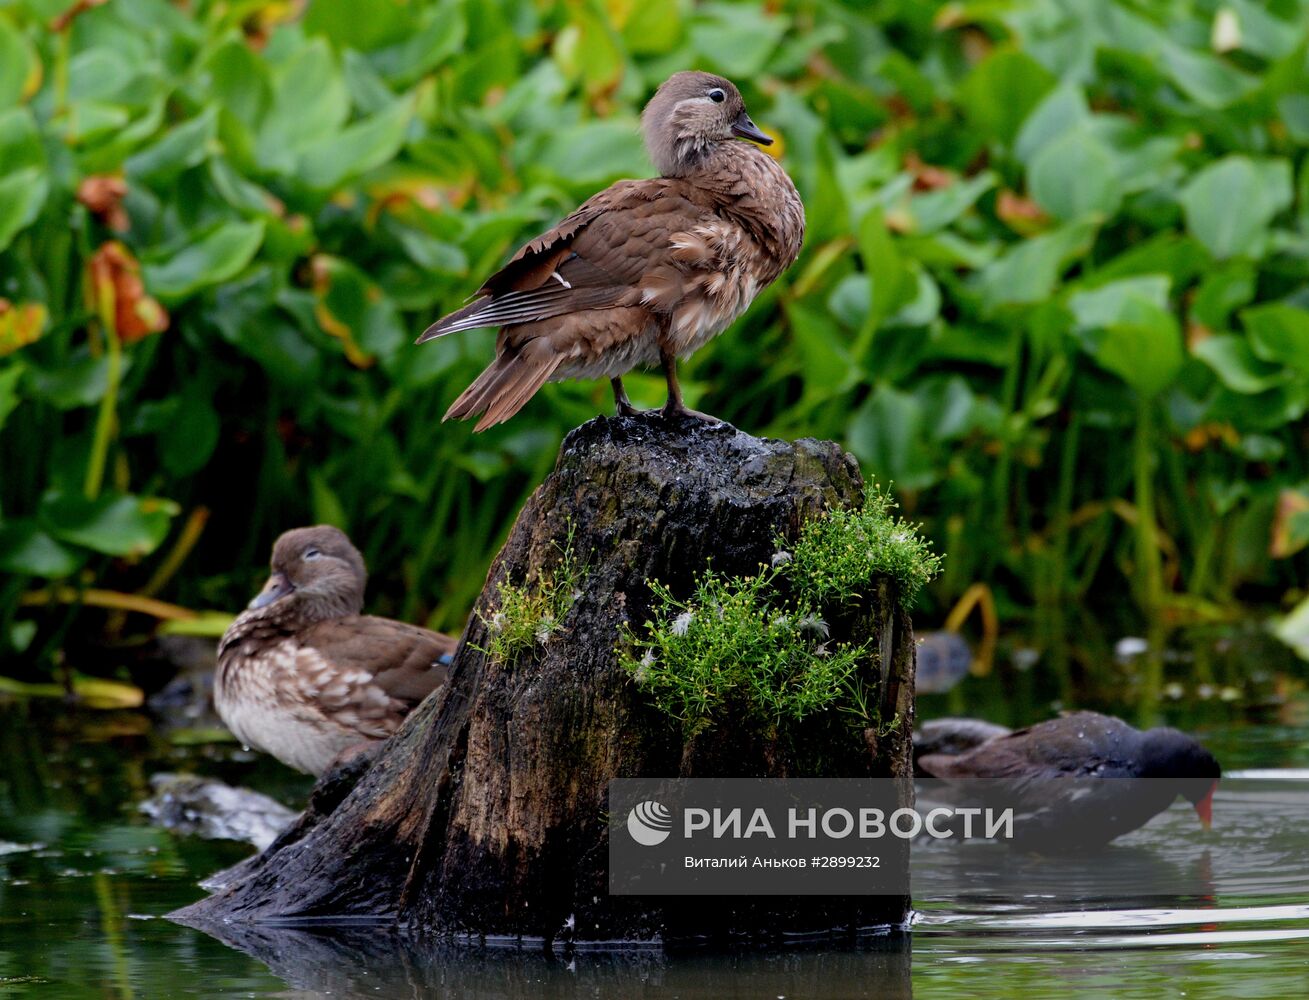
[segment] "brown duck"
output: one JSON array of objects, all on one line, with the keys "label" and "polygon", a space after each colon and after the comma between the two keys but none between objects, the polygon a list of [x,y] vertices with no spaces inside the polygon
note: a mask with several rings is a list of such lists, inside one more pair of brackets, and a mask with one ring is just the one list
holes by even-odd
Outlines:
[{"label": "brown duck", "polygon": [[397,621],[361,614],[366,578],[364,559],[342,531],[322,525],[286,531],[274,544],[269,581],[220,639],[213,698],[220,717],[244,744],[260,750],[301,771],[320,776],[349,751],[391,736],[414,706],[446,681],[456,641],[448,636]]},{"label": "brown duck", "polygon": [[660,177],[619,182],[592,197],[555,227],[519,250],[506,266],[486,280],[471,303],[430,325],[417,342],[468,329],[500,327],[495,360],[453,403],[444,418],[480,417],[478,431],[511,418],[546,381],[608,377],[620,415],[635,413],[620,378],[635,367],[661,366],[669,387],[665,414],[704,416],[684,408],[675,365],[725,329],[797,257],[803,241],[805,212],[793,183],[777,161],[754,145],[773,142],[750,119],[738,89],[725,78],[701,72],[680,72],[664,83],[646,106],[641,119],[647,148]]}]

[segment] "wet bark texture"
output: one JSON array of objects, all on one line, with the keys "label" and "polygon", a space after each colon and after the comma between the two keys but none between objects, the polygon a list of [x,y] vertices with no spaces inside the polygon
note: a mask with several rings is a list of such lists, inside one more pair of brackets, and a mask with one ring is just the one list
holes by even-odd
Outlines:
[{"label": "wet bark texture", "polygon": [[[724,574],[752,574],[773,555],[777,534],[793,538],[801,523],[829,506],[859,504],[863,489],[856,463],[831,442],[759,440],[732,429],[647,416],[591,420],[565,439],[555,470],[525,506],[492,568],[457,653],[450,683],[423,703],[344,794],[339,776],[329,795],[319,794],[299,824],[258,857],[232,871],[222,891],[177,914],[189,922],[381,918],[441,933],[597,940],[762,937],[901,922],[907,913],[907,898],[612,898],[607,891],[607,782],[617,776],[891,776],[909,784],[914,651],[911,625],[886,581],[859,613],[834,622],[834,640],[874,641],[865,680],[880,692],[882,718],[902,720],[890,734],[852,728],[846,716],[833,711],[774,733],[745,718],[725,719],[686,745],[679,723],[656,711],[617,661],[621,625],[639,626],[650,616],[648,580],[657,579],[684,595],[707,565]],[[570,533],[580,572],[576,599],[560,631],[511,663],[498,662],[487,653],[502,581],[530,587],[556,566]],[[880,845],[884,865],[909,863],[903,845]]]}]

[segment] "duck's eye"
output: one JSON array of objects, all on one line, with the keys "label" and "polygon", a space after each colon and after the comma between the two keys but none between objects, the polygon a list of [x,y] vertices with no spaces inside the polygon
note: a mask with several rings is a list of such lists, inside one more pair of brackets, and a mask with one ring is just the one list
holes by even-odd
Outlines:
[{"label": "duck's eye", "polygon": [[720,88],[716,88],[709,91],[708,96],[710,99],[716,103],[722,103],[725,99],[725,92]]},{"label": "duck's eye", "polygon": [[322,554],[317,548],[312,548],[305,551],[302,557],[305,561],[310,561],[318,559]]}]

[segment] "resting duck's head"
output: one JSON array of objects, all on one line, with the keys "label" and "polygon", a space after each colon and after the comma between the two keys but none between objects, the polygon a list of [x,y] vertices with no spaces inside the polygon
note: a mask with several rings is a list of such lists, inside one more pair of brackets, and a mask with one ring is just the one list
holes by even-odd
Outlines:
[{"label": "resting duck's head", "polygon": [[1174,779],[1179,782],[1179,791],[1193,806],[1203,825],[1208,828],[1212,821],[1212,801],[1221,776],[1221,768],[1214,755],[1189,736],[1173,728],[1161,727],[1146,731],[1142,747],[1143,777]]},{"label": "resting duck's head", "polygon": [[250,610],[269,609],[270,614],[294,615],[305,620],[321,620],[359,613],[362,609],[367,574],[363,557],[344,533],[332,526],[320,525],[287,531],[276,540],[270,565],[271,574],[264,588],[248,605]]},{"label": "resting duck's head", "polygon": [[663,176],[679,176],[694,168],[714,144],[735,139],[745,139],[768,146],[773,140],[758,128],[747,113],[743,99],[735,86],[725,78],[704,72],[686,71],[675,74],[660,86],[643,111],[642,124],[647,148],[656,167]]}]

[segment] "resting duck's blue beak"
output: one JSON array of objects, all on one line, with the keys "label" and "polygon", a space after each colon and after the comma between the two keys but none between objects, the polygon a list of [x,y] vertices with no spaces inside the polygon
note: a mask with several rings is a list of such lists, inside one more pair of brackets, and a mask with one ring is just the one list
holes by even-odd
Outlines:
[{"label": "resting duck's blue beak", "polygon": [[258,609],[266,606],[293,592],[295,587],[284,574],[279,572],[271,575],[263,589],[248,605],[248,609]]}]

